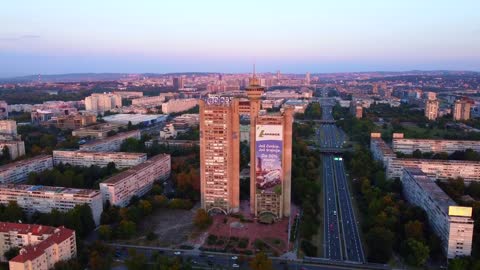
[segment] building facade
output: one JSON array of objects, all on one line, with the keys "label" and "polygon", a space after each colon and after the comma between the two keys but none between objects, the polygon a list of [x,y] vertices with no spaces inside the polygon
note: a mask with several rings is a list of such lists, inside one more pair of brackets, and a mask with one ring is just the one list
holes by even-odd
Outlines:
[{"label": "building facade", "polygon": [[0,120],[0,135],[9,135],[14,137],[17,136],[17,128],[16,121],[10,120]]},{"label": "building facade", "polygon": [[186,111],[193,108],[198,105],[198,100],[193,98],[189,98],[187,99],[174,99],[170,100],[167,102],[162,104],[162,113],[166,114],[179,112]]},{"label": "building facade", "polygon": [[164,95],[160,95],[158,96],[145,97],[134,99],[132,101],[132,105],[147,106],[161,106],[162,104],[165,100],[165,96]]},{"label": "building facade", "polygon": [[15,160],[17,158],[25,155],[25,146],[24,141],[18,140],[0,140],[0,155],[5,147],[7,148],[9,153],[10,157],[11,160]]},{"label": "building facade", "polygon": [[12,223],[6,222],[0,222],[0,249],[2,261],[5,261],[3,254],[11,248],[15,247],[20,248],[19,255],[13,258],[9,262],[9,269],[14,270],[44,270],[53,269],[55,263],[59,261],[64,261],[76,257],[77,251],[76,244],[75,231],[66,228],[62,226],[57,228],[53,227],[31,224]]},{"label": "building facade", "polygon": [[200,158],[201,162],[200,167],[201,207],[208,212],[212,211],[226,213],[237,212],[240,206],[239,195],[239,178],[240,164],[239,149],[240,145],[239,114],[239,100],[227,97],[211,97],[207,99],[199,101],[200,109]]},{"label": "building facade", "polygon": [[122,143],[129,138],[141,139],[141,134],[139,130],[132,130],[134,131],[123,132],[110,137],[99,140],[92,141],[82,145],[78,148],[83,151],[102,152],[112,152],[119,151]]},{"label": "building facade", "polygon": [[115,163],[116,168],[121,169],[132,167],[141,164],[147,160],[147,154],[145,153],[114,152],[99,152],[77,151],[70,151],[55,150],[53,153],[53,162],[55,166],[61,163],[65,164],[69,164],[73,166],[89,167],[93,165],[101,167],[106,167],[110,163]]},{"label": "building facade", "polygon": [[451,154],[457,151],[464,151],[468,149],[471,149],[475,151],[480,152],[480,141],[456,140],[446,140],[424,139],[405,139],[403,133],[393,133],[392,147],[394,152],[400,152],[406,154],[412,154],[415,150],[419,150],[424,153],[427,152],[431,152],[435,153],[444,152]]},{"label": "building facade", "polygon": [[122,105],[122,97],[118,94],[108,93],[98,94],[100,93],[95,93],[90,96],[85,98],[85,107],[87,111],[91,111],[99,113],[104,113],[102,112],[108,111],[115,108],[120,108]]},{"label": "building facade", "polygon": [[76,206],[86,204],[91,208],[94,220],[96,225],[100,225],[100,217],[103,210],[101,193],[97,190],[68,188],[62,187],[43,186],[8,184],[0,184],[0,203],[6,205],[11,201],[16,201],[19,206],[30,216],[36,212],[45,213],[49,213],[55,209],[62,212],[65,212],[72,209]]},{"label": "building facade", "polygon": [[457,121],[469,120],[470,119],[471,107],[470,101],[466,99],[462,99],[455,101],[453,109],[453,119]]},{"label": "building facade", "polygon": [[435,99],[434,100],[430,100],[430,99],[425,101],[425,109],[424,114],[427,119],[432,121],[437,119],[438,118],[439,106],[439,101]]},{"label": "building facade", "polygon": [[32,158],[18,161],[1,166],[0,167],[0,184],[15,184],[23,182],[27,180],[29,174],[33,172],[41,172],[45,170],[53,168],[53,161],[52,156],[46,155],[41,155]]},{"label": "building facade", "polygon": [[420,207],[426,211],[430,226],[442,241],[444,251],[448,259],[460,256],[470,256],[472,249],[472,243],[474,223],[472,217],[472,207],[460,207],[450,198],[443,191],[438,185],[417,167],[405,167],[401,178],[403,193],[409,202]]},{"label": "building facade", "polygon": [[69,116],[65,116],[57,117],[55,120],[55,126],[60,129],[79,129],[79,128],[94,124],[96,123],[96,116],[94,115],[67,115]]},{"label": "building facade", "polygon": [[164,154],[159,154],[138,165],[111,177],[100,183],[100,189],[104,203],[108,202],[112,205],[123,207],[127,206],[133,196],[141,197],[151,190],[154,182],[160,180],[164,180],[169,177],[171,170],[171,160],[170,155]]}]

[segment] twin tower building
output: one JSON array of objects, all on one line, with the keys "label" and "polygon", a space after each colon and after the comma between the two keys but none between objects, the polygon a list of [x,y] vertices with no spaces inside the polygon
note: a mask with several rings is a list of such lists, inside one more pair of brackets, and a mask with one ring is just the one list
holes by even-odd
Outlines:
[{"label": "twin tower building", "polygon": [[250,213],[260,221],[269,223],[290,215],[291,197],[291,168],[293,108],[285,107],[283,113],[259,115],[261,98],[264,89],[254,74],[246,90],[249,101],[247,106],[237,98],[225,97],[208,97],[199,101],[200,109],[200,141],[201,205],[207,212],[234,213],[240,211],[240,114],[250,115]]}]

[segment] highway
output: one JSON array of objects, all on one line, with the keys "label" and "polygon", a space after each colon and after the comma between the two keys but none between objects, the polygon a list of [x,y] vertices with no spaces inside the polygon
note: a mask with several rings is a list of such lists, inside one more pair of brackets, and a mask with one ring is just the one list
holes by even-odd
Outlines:
[{"label": "highway", "polygon": [[[324,257],[328,259],[340,261],[348,261],[361,263],[365,263],[365,258],[358,229],[358,224],[355,217],[352,205],[352,199],[349,190],[344,166],[342,158],[338,155],[322,153],[324,196]],[[345,134],[333,124],[322,124],[317,131],[317,137],[321,148],[330,149],[341,148],[345,140]],[[322,120],[333,120],[331,103],[327,102],[322,102]]]}]

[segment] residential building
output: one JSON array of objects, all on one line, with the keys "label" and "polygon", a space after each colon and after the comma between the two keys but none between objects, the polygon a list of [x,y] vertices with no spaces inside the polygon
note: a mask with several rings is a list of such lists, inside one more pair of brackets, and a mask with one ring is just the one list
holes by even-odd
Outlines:
[{"label": "residential building", "polygon": [[430,99],[425,101],[425,109],[424,114],[425,112],[425,117],[429,120],[436,120],[438,116],[439,108],[439,101],[437,100],[430,100]]},{"label": "residential building", "polygon": [[123,207],[127,206],[133,196],[141,197],[151,190],[154,182],[160,180],[164,180],[169,177],[171,170],[171,160],[170,155],[164,154],[159,154],[138,165],[120,173],[115,175],[100,183],[100,189],[104,203],[108,202],[112,205]]},{"label": "residential building", "polygon": [[126,127],[126,125],[124,124],[104,123],[100,123],[102,124],[97,124],[92,126],[80,128],[72,131],[72,136],[74,136],[82,138],[86,137],[90,137],[98,139],[102,139],[107,138],[110,133],[114,133],[118,131],[122,127]]},{"label": "residential building", "polygon": [[53,153],[53,162],[55,166],[61,163],[65,164],[69,164],[73,166],[78,166],[89,167],[93,165],[101,167],[106,167],[110,163],[115,163],[116,168],[121,169],[132,167],[141,164],[147,160],[147,154],[145,153],[112,152],[99,152],[77,151],[68,151],[55,150]]},{"label": "residential building", "polygon": [[179,90],[184,88],[184,78],[180,77],[177,77],[173,78],[173,86],[175,90]]},{"label": "residential building", "polygon": [[470,118],[471,108],[471,104],[469,100],[467,99],[461,99],[455,101],[453,111],[453,119],[457,121],[469,120]]},{"label": "residential building", "polygon": [[157,124],[165,122],[168,116],[163,114],[115,114],[109,116],[103,117],[103,121],[104,120],[109,123],[128,125],[130,123],[133,125],[139,125],[148,126]]},{"label": "residential building", "polygon": [[164,128],[160,130],[160,133],[159,138],[162,140],[170,139],[174,138],[173,139],[177,136],[177,132],[173,124],[166,124]]},{"label": "residential building", "polygon": [[472,249],[472,242],[474,226],[474,222],[472,218],[472,207],[460,207],[430,178],[417,167],[405,167],[401,179],[403,189],[403,193],[408,201],[426,211],[429,223],[432,229],[441,240],[444,252],[449,259],[459,256],[470,256]]},{"label": "residential building", "polygon": [[[387,178],[400,178],[404,167],[418,166],[425,174],[431,177],[437,179],[445,180],[449,178],[455,178],[459,177],[463,178],[465,182],[480,181],[480,162],[471,161],[449,160],[424,159],[402,158],[397,158],[395,153],[393,151],[381,138],[379,133],[372,133],[371,136],[370,149],[375,160],[382,162],[382,163],[386,170],[386,174]],[[401,137],[398,133],[393,137],[397,136]]]},{"label": "residential building", "polygon": [[62,212],[68,211],[79,205],[87,204],[91,208],[94,221],[96,225],[100,225],[100,217],[103,210],[101,193],[97,190],[85,189],[78,189],[61,187],[34,185],[4,184],[0,184],[0,204],[7,205],[9,202],[14,201],[25,211],[28,216],[32,216],[35,212],[48,213],[55,209]]},{"label": "residential building", "polygon": [[8,106],[7,102],[6,102],[2,100],[0,100],[0,119],[4,119],[8,118]]},{"label": "residential building", "polygon": [[445,152],[451,154],[457,151],[464,151],[468,149],[471,149],[475,151],[480,152],[480,141],[464,140],[448,140],[426,139],[410,139],[404,138],[403,133],[393,133],[392,148],[394,152],[400,152],[404,154],[412,154],[415,150],[419,150],[424,153],[429,152],[437,153],[441,152]]},{"label": "residential building", "polygon": [[147,107],[151,106],[155,107],[157,106],[161,106],[164,101],[165,103],[165,97],[164,95],[160,95],[158,96],[153,96],[145,97],[134,99],[132,101],[132,105],[136,105],[147,106]]},{"label": "residential building", "polygon": [[102,112],[108,111],[112,109],[121,107],[122,105],[122,97],[118,94],[108,93],[98,94],[100,93],[95,93],[90,96],[85,98],[85,107],[87,111],[91,111],[99,113],[104,113]]},{"label": "residential building", "polygon": [[123,98],[128,99],[140,98],[143,97],[143,92],[137,91],[114,91],[113,94],[115,94],[119,95]]},{"label": "residential building", "polygon": [[132,131],[123,132],[106,138],[92,141],[79,146],[80,150],[84,151],[101,152],[112,152],[119,151],[122,143],[129,138],[141,139],[141,134],[139,130],[134,130]]},{"label": "residential building", "polygon": [[2,152],[5,147],[7,148],[9,153],[10,157],[11,160],[15,160],[17,158],[25,155],[25,146],[24,141],[18,140],[0,140],[0,154],[1,156],[3,152]]},{"label": "residential building", "polygon": [[189,98],[187,99],[172,99],[167,102],[162,104],[162,113],[166,114],[179,112],[186,111],[193,108],[198,105],[198,103],[197,99]]},{"label": "residential building", "polygon": [[240,206],[239,196],[239,173],[240,169],[239,136],[239,100],[228,97],[210,97],[205,100],[199,100],[200,110],[200,169],[201,207],[208,212],[218,212],[226,214],[238,211]]},{"label": "residential building", "polygon": [[16,137],[17,135],[17,126],[16,121],[12,120],[0,120],[0,136],[5,135],[11,136],[12,137]]},{"label": "residential building", "polygon": [[46,270],[53,269],[56,262],[68,260],[75,257],[77,253],[75,231],[66,228],[62,226],[57,228],[53,227],[33,224],[12,223],[6,222],[0,222],[0,249],[2,261],[5,261],[3,254],[10,249],[15,247],[20,249],[18,255],[9,261],[9,269],[14,270]]},{"label": "residential building", "polygon": [[70,115],[57,117],[54,119],[55,123],[55,126],[60,129],[79,129],[79,128],[94,124],[96,123],[96,118],[98,118],[94,115],[82,115],[76,114],[78,115]]},{"label": "residential building", "polygon": [[27,180],[29,174],[33,172],[37,172],[38,173],[53,167],[53,161],[52,156],[46,155],[42,155],[31,158],[18,161],[1,166],[0,167],[0,184],[14,184],[23,182]]}]

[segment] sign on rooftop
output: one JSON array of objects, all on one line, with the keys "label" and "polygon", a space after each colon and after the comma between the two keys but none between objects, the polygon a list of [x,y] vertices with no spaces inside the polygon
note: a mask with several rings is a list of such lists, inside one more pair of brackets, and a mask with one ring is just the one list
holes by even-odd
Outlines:
[{"label": "sign on rooftop", "polygon": [[452,206],[449,206],[449,216],[456,216],[467,217],[471,217],[472,215],[472,208],[470,207]]}]

